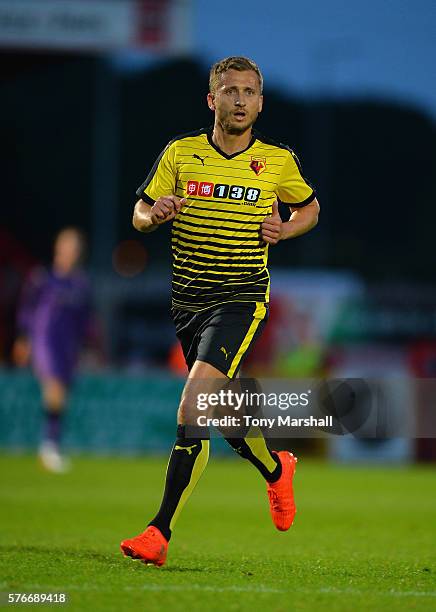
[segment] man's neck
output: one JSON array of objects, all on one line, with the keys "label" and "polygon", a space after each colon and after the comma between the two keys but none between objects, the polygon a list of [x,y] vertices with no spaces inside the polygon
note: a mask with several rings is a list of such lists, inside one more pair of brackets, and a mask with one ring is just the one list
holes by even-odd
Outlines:
[{"label": "man's neck", "polygon": [[67,277],[72,275],[75,270],[75,266],[66,266],[62,264],[60,264],[55,261],[54,261],[52,266],[52,270],[55,275],[55,276],[62,277]]},{"label": "man's neck", "polygon": [[251,128],[247,129],[243,134],[230,134],[224,131],[220,124],[215,123],[212,134],[212,141],[220,150],[229,155],[245,150],[249,145],[252,138],[252,132]]}]

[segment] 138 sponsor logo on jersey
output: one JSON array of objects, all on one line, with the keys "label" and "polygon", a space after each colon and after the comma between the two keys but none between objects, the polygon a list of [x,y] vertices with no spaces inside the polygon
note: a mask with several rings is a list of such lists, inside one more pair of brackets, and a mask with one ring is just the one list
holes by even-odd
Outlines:
[{"label": "138 sponsor logo on jersey", "polygon": [[243,201],[251,205],[255,205],[259,198],[261,190],[257,188],[240,186],[241,185],[216,184],[209,182],[200,182],[191,180],[187,182],[186,192],[188,196],[198,195],[204,197],[209,197],[234,200],[239,201]]}]

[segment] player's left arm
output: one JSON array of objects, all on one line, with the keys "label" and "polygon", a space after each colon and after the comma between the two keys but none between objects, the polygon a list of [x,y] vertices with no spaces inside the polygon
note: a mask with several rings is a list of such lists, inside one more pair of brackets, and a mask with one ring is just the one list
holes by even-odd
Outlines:
[{"label": "player's left arm", "polygon": [[282,240],[296,237],[306,233],[316,226],[320,209],[318,201],[315,197],[310,203],[301,208],[291,209],[292,213],[289,221],[283,222],[278,211],[278,204],[276,200],[273,204],[273,211],[271,216],[266,218],[261,225],[262,239],[266,242],[273,245]]},{"label": "player's left arm", "polygon": [[320,208],[313,189],[311,185],[303,175],[300,163],[294,152],[286,147],[287,154],[285,160],[277,187],[276,192],[277,197],[291,208],[291,216],[289,220],[283,223],[279,215],[277,199],[273,204],[272,215],[265,219],[261,226],[261,234],[264,241],[270,244],[275,244],[280,240],[297,237],[311,230],[317,223]]},{"label": "player's left arm", "polygon": [[293,208],[291,205],[291,216],[288,222],[282,222],[282,232],[281,239],[294,238],[303,234],[311,230],[317,225],[320,209],[318,201],[315,197],[312,201],[303,207],[299,208]]}]

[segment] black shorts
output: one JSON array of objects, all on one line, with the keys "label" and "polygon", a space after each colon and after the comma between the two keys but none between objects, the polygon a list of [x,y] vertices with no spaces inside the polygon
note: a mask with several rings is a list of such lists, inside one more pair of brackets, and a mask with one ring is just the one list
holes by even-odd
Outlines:
[{"label": "black shorts", "polygon": [[236,302],[223,304],[199,313],[172,308],[171,313],[176,329],[176,334],[181,343],[186,363],[190,371],[196,359],[208,363],[231,379],[235,377],[242,363],[262,331],[268,319],[268,304],[257,302],[240,303]]}]

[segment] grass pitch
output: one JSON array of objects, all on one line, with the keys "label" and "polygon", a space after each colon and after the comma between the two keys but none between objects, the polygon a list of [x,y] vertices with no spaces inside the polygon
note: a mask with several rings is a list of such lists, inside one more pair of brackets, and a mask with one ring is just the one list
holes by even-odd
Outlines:
[{"label": "grass pitch", "polygon": [[42,472],[33,457],[0,456],[0,521],[1,525],[0,592],[67,592],[69,610],[190,610],[279,610],[436,610],[436,478],[432,468],[362,468],[340,467],[299,459],[295,482],[298,511],[293,527],[286,534],[274,530],[269,515],[265,486],[255,469],[241,459],[211,459],[207,470],[181,516],[171,542],[167,564],[159,569],[121,556],[119,540],[139,533],[159,505],[166,462],[162,459],[75,459],[73,472],[63,477]]}]

